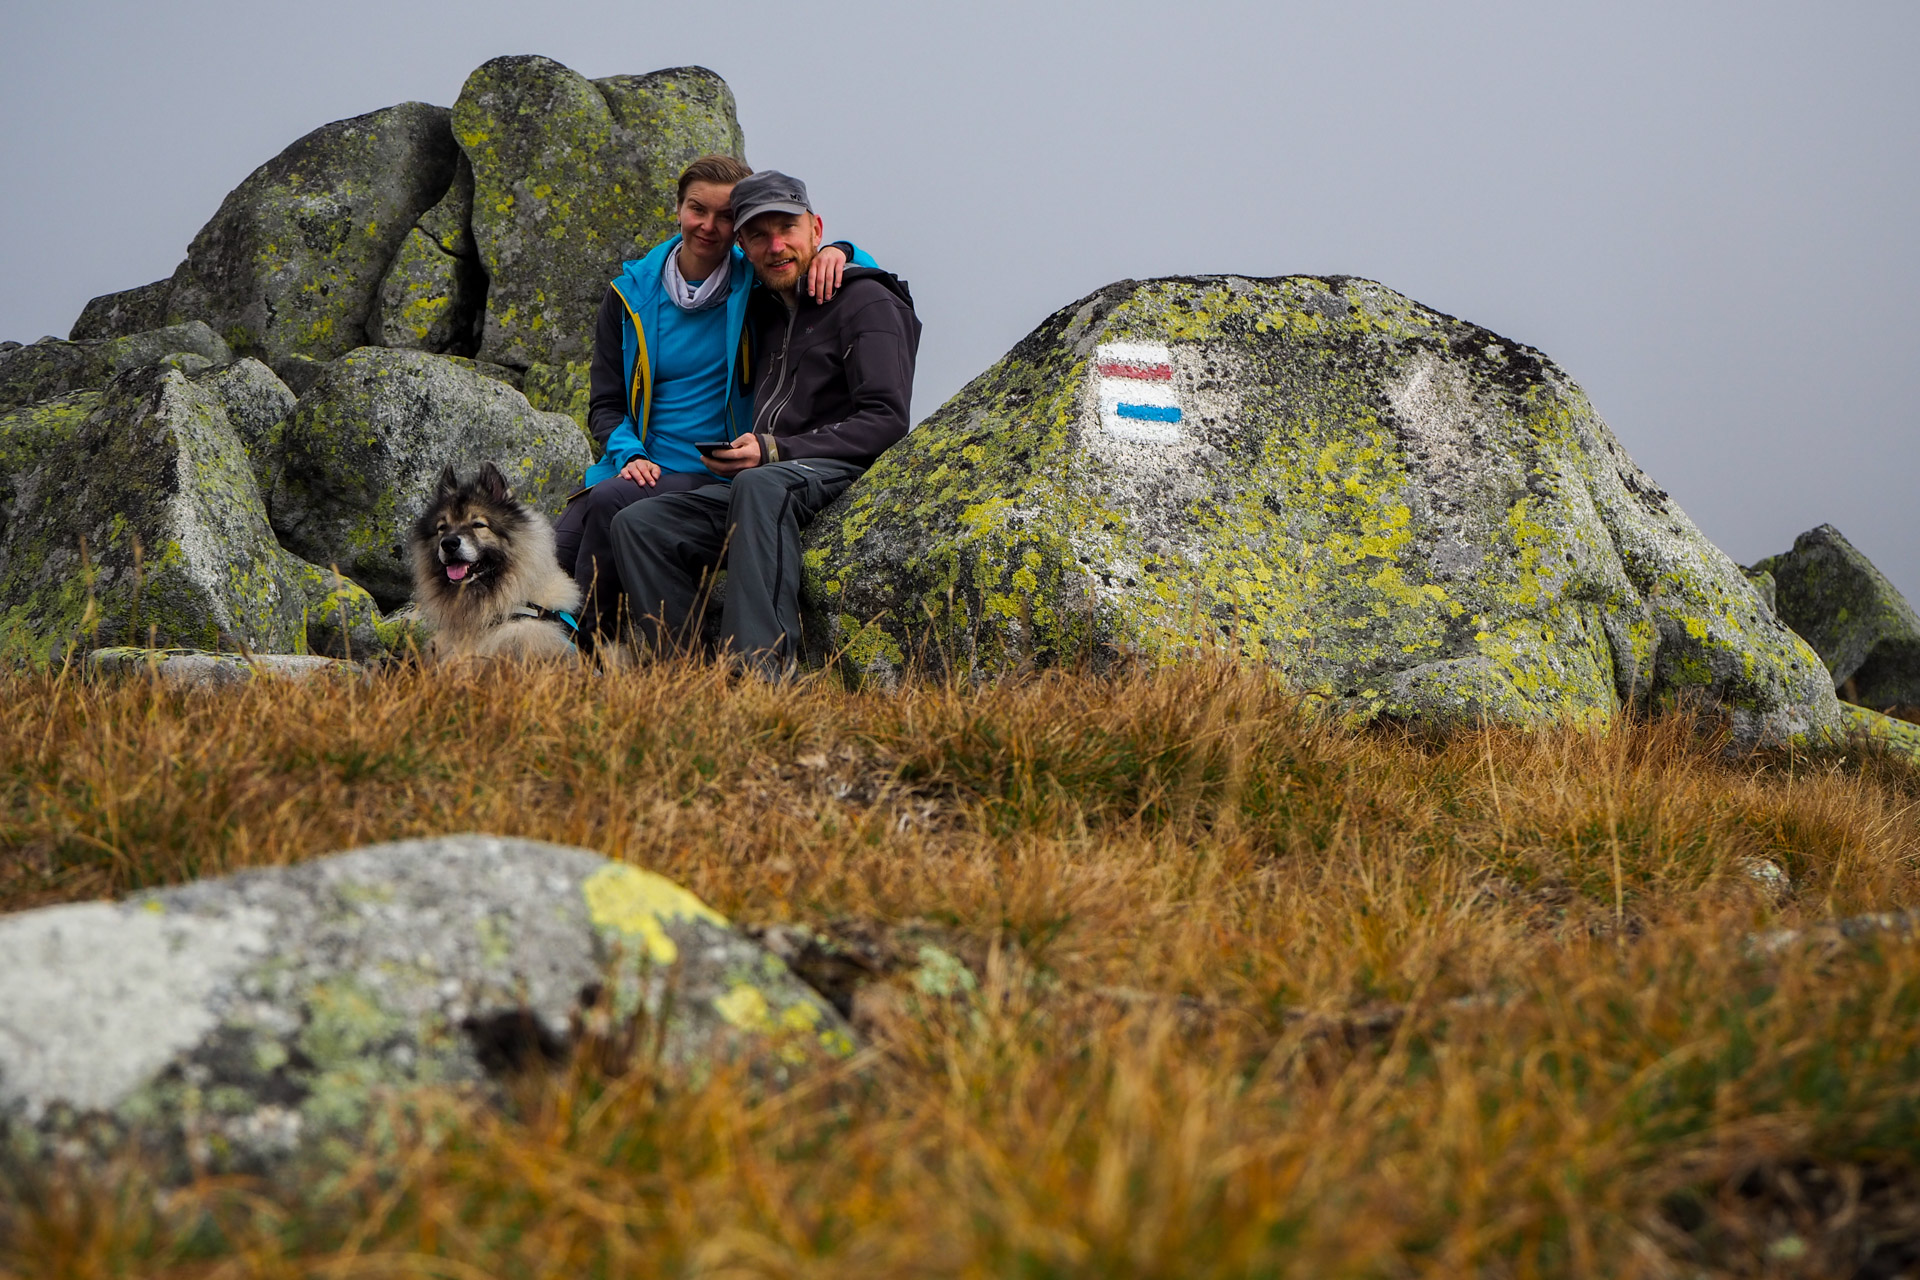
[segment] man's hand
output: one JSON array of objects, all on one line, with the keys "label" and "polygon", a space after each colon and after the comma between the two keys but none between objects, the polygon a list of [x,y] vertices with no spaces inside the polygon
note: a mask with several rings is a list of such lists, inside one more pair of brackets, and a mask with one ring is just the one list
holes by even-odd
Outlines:
[{"label": "man's hand", "polygon": [[809,268],[807,287],[808,295],[821,303],[828,301],[840,287],[847,259],[843,251],[835,245],[825,245],[817,252]]},{"label": "man's hand", "polygon": [[753,433],[745,433],[734,439],[727,448],[705,456],[703,460],[707,468],[715,474],[724,478],[730,478],[763,462],[760,444]]},{"label": "man's hand", "polygon": [[627,462],[617,474],[619,478],[635,483],[643,487],[650,487],[655,484],[661,473],[661,469],[656,463],[644,457],[635,457]]}]

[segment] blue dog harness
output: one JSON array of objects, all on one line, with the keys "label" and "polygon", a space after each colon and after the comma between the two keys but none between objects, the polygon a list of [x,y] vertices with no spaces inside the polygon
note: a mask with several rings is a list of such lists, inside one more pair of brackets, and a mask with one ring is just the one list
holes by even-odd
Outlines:
[{"label": "blue dog harness", "polygon": [[567,629],[569,646],[577,648],[577,637],[580,629],[577,619],[572,613],[562,610],[551,610],[535,604],[527,603],[516,608],[514,616],[556,621]]}]

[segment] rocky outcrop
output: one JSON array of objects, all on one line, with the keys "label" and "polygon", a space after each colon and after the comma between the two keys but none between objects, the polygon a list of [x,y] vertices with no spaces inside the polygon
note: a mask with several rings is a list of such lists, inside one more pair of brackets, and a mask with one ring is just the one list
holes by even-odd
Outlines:
[{"label": "rocky outcrop", "polygon": [[475,369],[472,362],[418,352],[365,348],[331,362],[278,430],[282,469],[269,499],[273,526],[289,548],[312,563],[336,566],[389,609],[403,603],[412,588],[405,547],[407,529],[426,504],[437,476],[448,464],[467,471],[486,461],[497,462],[521,498],[550,515],[556,514],[592,458],[588,440],[570,417],[533,410],[523,395]]},{"label": "rocky outcrop", "polygon": [[1832,525],[1822,525],[1799,536],[1790,551],[1759,562],[1753,570],[1770,574],[1775,586],[1776,608],[1783,621],[1813,646],[1848,701],[1879,710],[1897,707],[1920,711],[1920,618],[1891,582]]},{"label": "rocky outcrop", "polygon": [[167,359],[188,373],[233,360],[232,351],[206,324],[195,321],[116,337],[82,341],[46,340],[0,352],[0,412],[80,390],[101,388],[117,374]]},{"label": "rocky outcrop", "polygon": [[294,1174],[359,1154],[382,1100],[419,1086],[487,1091],[492,1075],[565,1057],[583,1027],[680,1070],[743,1059],[769,1084],[853,1050],[842,1018],[780,962],[686,890],[660,876],[574,848],[473,835],[381,845],[281,869],[250,872],[106,903],[64,905],[0,918],[0,1130],[0,1150],[33,1162],[52,1148],[113,1151],[130,1138],[166,1158],[177,1177],[199,1162],[216,1170]]},{"label": "rocky outcrop", "polygon": [[699,67],[593,81],[543,56],[494,58],[470,75],[452,111],[453,129],[474,173],[472,232],[489,281],[482,357],[515,367],[585,360],[591,352],[592,317],[619,265],[674,232],[675,181],[687,161],[707,152],[743,154],[732,94],[718,77]]},{"label": "rocky outcrop", "polygon": [[270,529],[244,432],[251,435],[291,398],[262,365],[245,361],[190,377],[165,363],[136,368],[100,390],[73,393],[0,415],[0,666],[59,662],[73,648],[132,643],[265,653],[309,651],[370,658],[400,637],[365,590],[282,549]]},{"label": "rocky outcrop", "polygon": [[1277,666],[1302,690],[1357,717],[1605,721],[1621,708],[1682,702],[1724,709],[1745,739],[1780,739],[1838,727],[1838,711],[1819,659],[1765,608],[1745,576],[1634,463],[1565,373],[1539,353],[1359,279],[1223,277],[1120,282],[1058,312],[891,451],[808,531],[805,553],[810,645],[865,676],[892,679],[912,662],[978,676],[1028,663],[1163,661],[1216,648]]},{"label": "rocky outcrop", "polygon": [[419,218],[446,194],[453,179],[457,156],[445,108],[411,102],[317,128],[256,170],[234,190],[194,239],[174,279],[167,305],[169,317],[207,320],[239,353],[256,355],[277,368],[282,358],[296,354],[326,360],[367,343],[366,319],[389,264]]},{"label": "rocky outcrop", "polygon": [[0,597],[6,646],[16,659],[54,660],[76,640],[288,652],[303,643],[300,609],[281,579],[283,553],[271,534],[246,453],[217,400],[175,369],[154,365],[125,375],[93,399],[71,398],[54,415],[40,413],[37,450],[12,477],[12,512],[0,548]]}]

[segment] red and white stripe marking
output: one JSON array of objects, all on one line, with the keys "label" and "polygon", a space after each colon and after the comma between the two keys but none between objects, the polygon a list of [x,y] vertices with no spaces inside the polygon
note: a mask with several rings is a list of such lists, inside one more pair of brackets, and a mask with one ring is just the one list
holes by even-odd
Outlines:
[{"label": "red and white stripe marking", "polygon": [[1183,411],[1173,381],[1170,348],[1164,343],[1114,342],[1099,344],[1095,356],[1101,423],[1105,430],[1124,439],[1155,443],[1179,443],[1182,437],[1180,427]]}]

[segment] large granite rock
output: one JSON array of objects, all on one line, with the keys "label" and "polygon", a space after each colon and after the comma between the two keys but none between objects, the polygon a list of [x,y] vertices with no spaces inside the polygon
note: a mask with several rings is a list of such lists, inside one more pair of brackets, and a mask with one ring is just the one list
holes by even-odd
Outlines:
[{"label": "large granite rock", "polygon": [[170,358],[188,373],[234,359],[228,345],[205,324],[195,321],[109,338],[80,341],[50,339],[0,352],[0,412],[83,389],[99,389],[119,373]]},{"label": "large granite rock", "polygon": [[1783,621],[1812,645],[1849,701],[1880,710],[1895,707],[1920,709],[1920,618],[1892,583],[1832,525],[1822,525],[1799,536],[1790,551],[1761,561],[1753,570],[1769,573],[1774,581],[1776,608]]},{"label": "large granite rock", "polygon": [[367,324],[368,340],[375,345],[471,356],[478,351],[488,283],[470,229],[474,183],[471,165],[462,155],[458,161],[454,180],[446,195],[410,231],[391,262],[375,296]]},{"label": "large granite rock", "polygon": [[1358,716],[1604,721],[1622,707],[1685,702],[1726,709],[1743,737],[1774,739],[1838,728],[1838,709],[1818,657],[1764,607],[1745,576],[1631,460],[1573,382],[1544,355],[1360,279],[1222,277],[1119,282],[1057,313],[890,452],[806,533],[809,645],[863,674],[890,680],[912,661],[979,675],[1020,665],[1134,657],[1157,662],[1218,648],[1277,666],[1300,688]]},{"label": "large granite rock", "polygon": [[50,907],[0,919],[0,1156],[37,1162],[51,1149],[112,1151],[131,1137],[166,1158],[179,1177],[197,1160],[215,1169],[300,1175],[360,1153],[382,1100],[415,1086],[487,1088],[491,1073],[564,1057],[579,1025],[592,1025],[681,1071],[738,1058],[775,1085],[812,1062],[846,1056],[854,1046],[840,1015],[772,955],[735,932],[722,917],[672,881],[579,849],[469,834],[377,846],[281,869],[250,872],[111,902]]},{"label": "large granite rock", "polygon": [[276,367],[289,355],[325,360],[367,343],[365,321],[388,265],[418,219],[447,193],[458,159],[445,108],[411,102],[317,128],[260,167],[229,194],[211,221],[196,235],[174,279],[167,305],[169,317],[207,319],[239,353],[256,355]]},{"label": "large granite rock", "polygon": [[287,403],[265,369],[236,366],[191,377],[164,363],[123,374],[101,391],[80,391],[0,415],[0,667],[58,662],[75,646],[139,644],[264,652],[316,652],[375,656],[396,633],[364,590],[281,549],[271,532],[248,450],[233,424]]},{"label": "large granite rock", "polygon": [[590,354],[594,313],[622,260],[636,256],[674,231],[675,182],[684,164],[704,153],[744,154],[732,93],[714,73],[695,67],[593,81],[543,56],[495,58],[471,73],[452,110],[453,129],[474,173],[471,230],[489,280],[482,357],[518,368],[583,360]]},{"label": "large granite rock", "polygon": [[79,396],[62,403],[59,421],[42,420],[36,451],[21,458],[11,480],[14,501],[0,549],[0,627],[10,658],[31,661],[57,659],[70,643],[137,643],[288,652],[300,641],[300,608],[282,585],[282,552],[272,536],[244,447],[229,425],[220,402],[173,368],[153,366],[124,375],[91,401]]},{"label": "large granite rock", "polygon": [[365,348],[329,363],[280,427],[281,471],[269,500],[273,526],[290,550],[317,564],[336,566],[390,609],[405,600],[412,590],[404,539],[445,465],[469,471],[485,461],[497,462],[520,497],[549,515],[556,514],[592,459],[589,441],[570,417],[533,410],[522,394],[475,369],[472,362],[419,352]]}]

